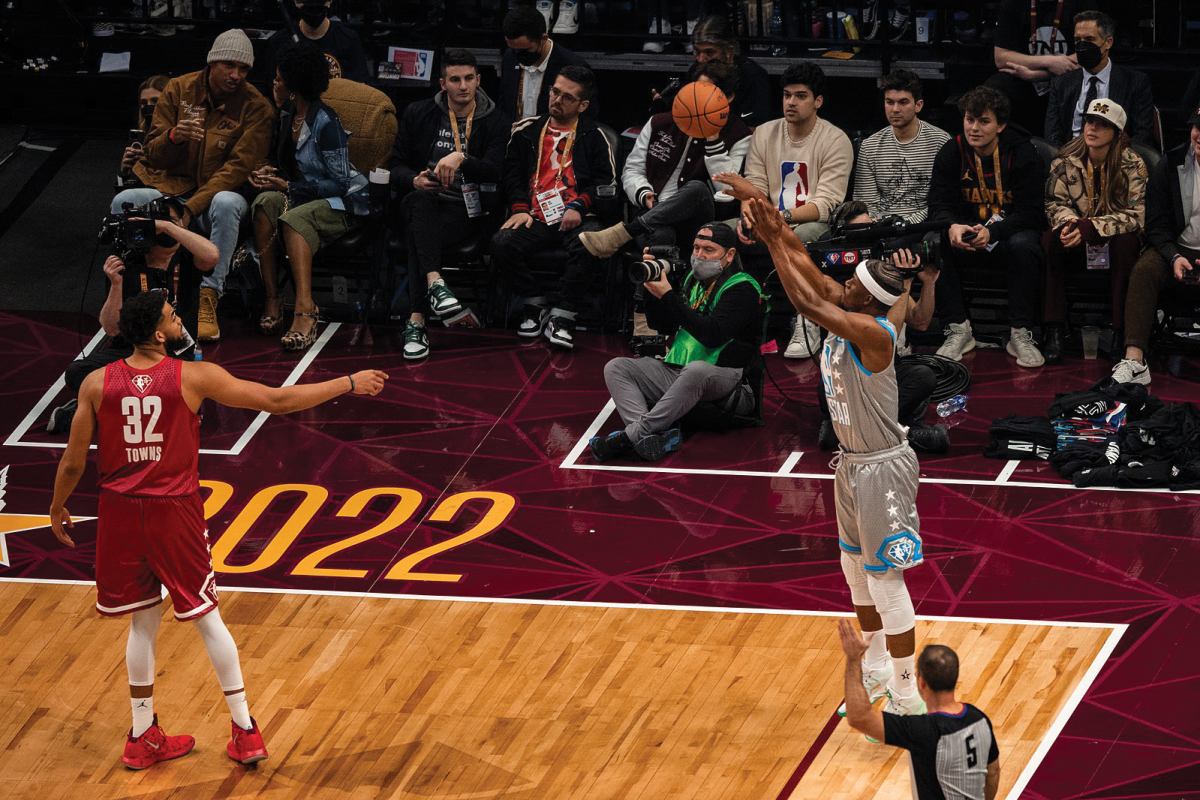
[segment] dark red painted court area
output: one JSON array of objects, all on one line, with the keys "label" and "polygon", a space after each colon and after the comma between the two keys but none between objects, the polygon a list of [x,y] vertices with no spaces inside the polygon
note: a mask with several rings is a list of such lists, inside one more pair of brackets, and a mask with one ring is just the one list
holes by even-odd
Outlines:
[{"label": "dark red painted court area", "polygon": [[[209,483],[210,530],[223,588],[266,587],[329,591],[844,611],[850,606],[838,560],[828,454],[816,451],[817,411],[785,400],[768,381],[765,428],[693,436],[679,453],[652,467],[630,463],[598,471],[580,441],[590,430],[614,428],[612,419],[596,422],[608,399],[601,372],[605,360],[624,351],[618,338],[582,333],[574,352],[550,352],[542,342],[518,344],[510,331],[433,331],[433,358],[415,366],[401,359],[399,331],[378,329],[371,346],[352,342],[352,327],[335,330],[300,378],[303,383],[371,366],[389,372],[389,385],[377,398],[349,397],[293,417],[268,419],[238,448],[256,414],[208,406],[201,426],[204,449],[237,452],[201,456],[201,474]],[[1061,367],[1022,371],[1001,350],[979,350],[964,359],[974,375],[968,412],[952,430],[953,450],[943,458],[922,457],[921,514],[927,564],[907,574],[919,615],[1127,623],[1128,631],[1036,773],[1024,796],[1036,798],[1200,797],[1200,531],[1200,494],[1072,489],[1046,465],[1023,462],[1005,479],[1006,462],[981,457],[990,420],[1009,413],[1043,414],[1054,392],[1086,387],[1107,373],[1107,362],[1073,359]],[[17,442],[14,434],[94,328],[66,315],[0,315],[2,447],[0,466],[10,465],[3,511],[9,514],[46,514],[59,450],[24,443],[58,441],[40,434],[45,414]],[[7,534],[10,567],[0,567],[0,578],[91,580],[95,522],[77,525],[75,549],[61,548],[47,528]],[[231,321],[223,324],[224,342],[204,354],[240,376],[280,385],[301,360]],[[1197,359],[1154,361],[1153,392],[1166,401],[1198,399]],[[770,356],[769,367],[782,389],[796,401],[812,401],[817,368]],[[69,507],[75,515],[95,515],[94,472],[89,472]]]}]

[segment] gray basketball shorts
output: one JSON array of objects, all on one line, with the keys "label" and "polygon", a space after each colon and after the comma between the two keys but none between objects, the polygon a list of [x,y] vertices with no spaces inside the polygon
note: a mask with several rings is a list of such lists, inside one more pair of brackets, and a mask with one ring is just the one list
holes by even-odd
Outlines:
[{"label": "gray basketball shorts", "polygon": [[919,477],[917,457],[906,441],[891,449],[863,454],[842,453],[835,460],[835,498],[840,548],[860,560],[868,574],[882,575],[889,570],[905,570],[923,562],[922,542],[919,530],[919,519],[915,502]]}]

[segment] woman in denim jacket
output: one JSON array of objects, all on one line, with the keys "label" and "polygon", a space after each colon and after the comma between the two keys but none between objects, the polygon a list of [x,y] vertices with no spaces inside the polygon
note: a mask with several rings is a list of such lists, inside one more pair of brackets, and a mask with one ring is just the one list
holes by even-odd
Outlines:
[{"label": "woman in denim jacket", "polygon": [[273,86],[274,99],[280,110],[275,166],[264,166],[252,173],[250,183],[262,191],[252,206],[256,250],[259,256],[268,300],[259,328],[266,335],[274,334],[283,323],[282,300],[278,293],[278,245],[284,246],[295,284],[296,300],[292,326],[280,340],[286,350],[305,350],[316,341],[319,310],[311,297],[312,255],[352,230],[369,211],[368,180],[349,163],[348,136],[334,111],[319,100],[329,84],[328,66],[322,53],[308,42],[288,46],[281,51]]}]

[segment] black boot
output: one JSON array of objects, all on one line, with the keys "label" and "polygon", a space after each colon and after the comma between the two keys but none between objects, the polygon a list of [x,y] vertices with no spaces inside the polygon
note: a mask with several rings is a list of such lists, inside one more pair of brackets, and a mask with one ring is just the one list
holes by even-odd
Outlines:
[{"label": "black boot", "polygon": [[1051,364],[1061,364],[1063,360],[1065,347],[1064,341],[1065,337],[1065,323],[1047,323],[1045,341],[1043,349],[1046,363]]},{"label": "black boot", "polygon": [[909,444],[915,451],[937,454],[944,454],[949,450],[950,444],[947,427],[927,424],[919,421],[910,427],[907,436]]}]

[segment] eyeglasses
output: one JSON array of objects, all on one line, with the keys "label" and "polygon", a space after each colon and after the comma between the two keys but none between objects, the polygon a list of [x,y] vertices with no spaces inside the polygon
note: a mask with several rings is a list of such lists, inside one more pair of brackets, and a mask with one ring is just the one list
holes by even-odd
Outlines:
[{"label": "eyeglasses", "polygon": [[582,101],[569,94],[563,92],[556,87],[551,87],[549,90],[549,96],[553,98],[557,98],[568,104],[574,104]]}]

